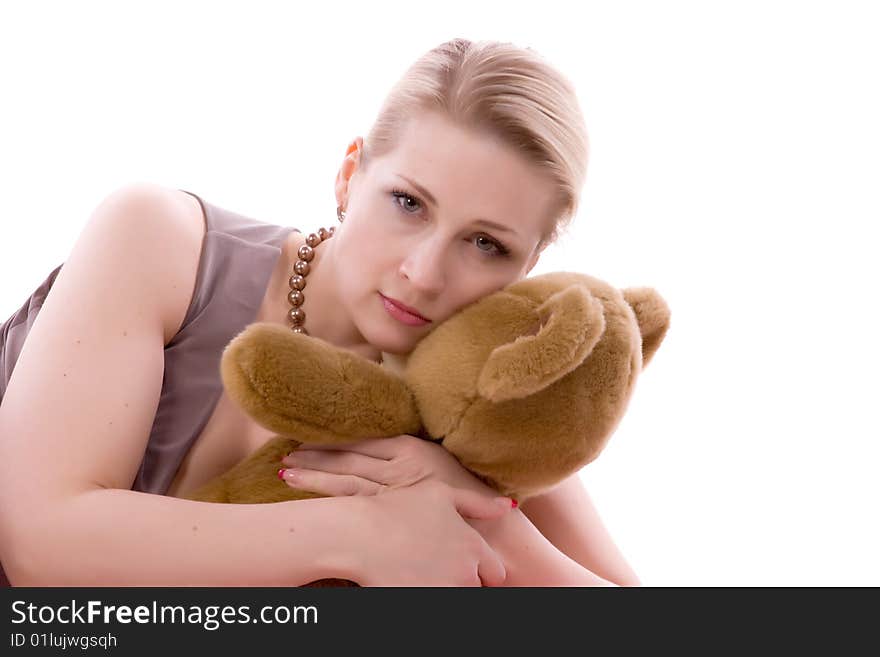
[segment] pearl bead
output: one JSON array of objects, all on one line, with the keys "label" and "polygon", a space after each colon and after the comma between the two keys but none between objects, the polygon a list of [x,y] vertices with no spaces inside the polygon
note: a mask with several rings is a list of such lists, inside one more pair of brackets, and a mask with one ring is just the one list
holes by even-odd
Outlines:
[{"label": "pearl bead", "polygon": [[304,295],[301,291],[297,290],[291,290],[288,294],[288,300],[293,307],[298,307],[302,305],[304,301]]},{"label": "pearl bead", "polygon": [[304,245],[299,248],[298,253],[299,258],[307,262],[311,262],[314,256],[314,251],[312,247],[307,245]]},{"label": "pearl bead", "polygon": [[309,272],[310,268],[309,263],[303,260],[298,260],[294,266],[294,271],[299,274],[305,277]]},{"label": "pearl bead", "polygon": [[289,283],[290,287],[296,290],[303,290],[306,284],[305,279],[302,275],[296,274],[289,279]]},{"label": "pearl bead", "polygon": [[322,241],[326,239],[329,235],[328,231],[325,228],[321,227],[318,231],[318,235],[321,239]]},{"label": "pearl bead", "polygon": [[306,315],[302,308],[292,308],[288,313],[289,319],[296,324],[300,325],[304,323]]},{"label": "pearl bead", "polygon": [[321,242],[321,238],[315,233],[311,233],[306,239],[306,244],[314,249]]}]

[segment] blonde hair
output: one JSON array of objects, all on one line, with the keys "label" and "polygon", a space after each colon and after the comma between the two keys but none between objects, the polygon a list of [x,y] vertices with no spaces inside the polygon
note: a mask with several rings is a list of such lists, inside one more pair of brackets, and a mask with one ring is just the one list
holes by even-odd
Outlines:
[{"label": "blonde hair", "polygon": [[471,41],[457,37],[432,49],[418,59],[392,88],[364,142],[360,166],[365,167],[370,158],[381,156],[394,149],[397,135],[409,118],[423,110],[441,111],[456,125],[494,136],[515,149],[553,181],[560,197],[547,221],[552,222],[540,244],[553,242],[575,215],[586,174],[589,143],[585,124],[573,84],[532,49],[494,41]]}]

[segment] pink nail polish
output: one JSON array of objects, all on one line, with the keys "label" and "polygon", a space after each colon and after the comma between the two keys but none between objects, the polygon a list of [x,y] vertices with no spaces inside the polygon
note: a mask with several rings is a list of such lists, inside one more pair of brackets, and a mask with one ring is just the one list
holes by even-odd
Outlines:
[{"label": "pink nail polish", "polygon": [[283,474],[284,476],[285,469],[279,469],[277,474],[278,474],[279,479],[283,479]]}]

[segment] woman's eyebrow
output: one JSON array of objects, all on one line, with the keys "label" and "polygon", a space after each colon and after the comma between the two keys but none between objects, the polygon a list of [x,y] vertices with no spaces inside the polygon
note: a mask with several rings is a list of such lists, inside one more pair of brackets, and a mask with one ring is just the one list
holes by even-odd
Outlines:
[{"label": "woman's eyebrow", "polygon": [[[396,175],[409,183],[413,187],[433,206],[439,207],[435,197],[425,188],[415,181],[397,172]],[[474,222],[482,224],[500,231],[511,233],[516,235],[516,231],[509,227],[489,220],[480,218]]]},{"label": "woman's eyebrow", "polygon": [[438,204],[434,196],[425,188],[418,183],[411,179],[397,172],[396,175],[406,181],[411,185],[430,203],[436,207],[438,207]]}]

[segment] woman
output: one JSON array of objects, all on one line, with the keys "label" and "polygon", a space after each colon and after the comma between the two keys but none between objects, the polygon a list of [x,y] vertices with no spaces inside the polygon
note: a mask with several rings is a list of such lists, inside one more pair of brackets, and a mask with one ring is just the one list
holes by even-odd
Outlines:
[{"label": "woman", "polygon": [[0,414],[0,560],[14,585],[297,585],[327,577],[348,578],[365,585],[534,585],[634,584],[639,582],[608,536],[576,476],[514,511],[438,446],[409,436],[364,441],[333,450],[311,449],[288,458],[282,475],[291,485],[329,495],[320,499],[265,505],[219,505],[179,499],[254,450],[271,435],[232,405],[221,390],[217,362],[227,340],[253,321],[281,323],[393,367],[434,327],[462,307],[525,276],[574,211],[586,168],[587,137],[575,96],[568,82],[529,49],[457,39],[433,49],[410,68],[388,97],[366,141],[358,137],[349,145],[336,180],[339,226],[312,250],[303,280],[290,280],[306,236],[292,229],[263,224],[211,205],[192,193],[136,184],[112,192],[95,210],[67,260],[4,328],[7,373]]}]

